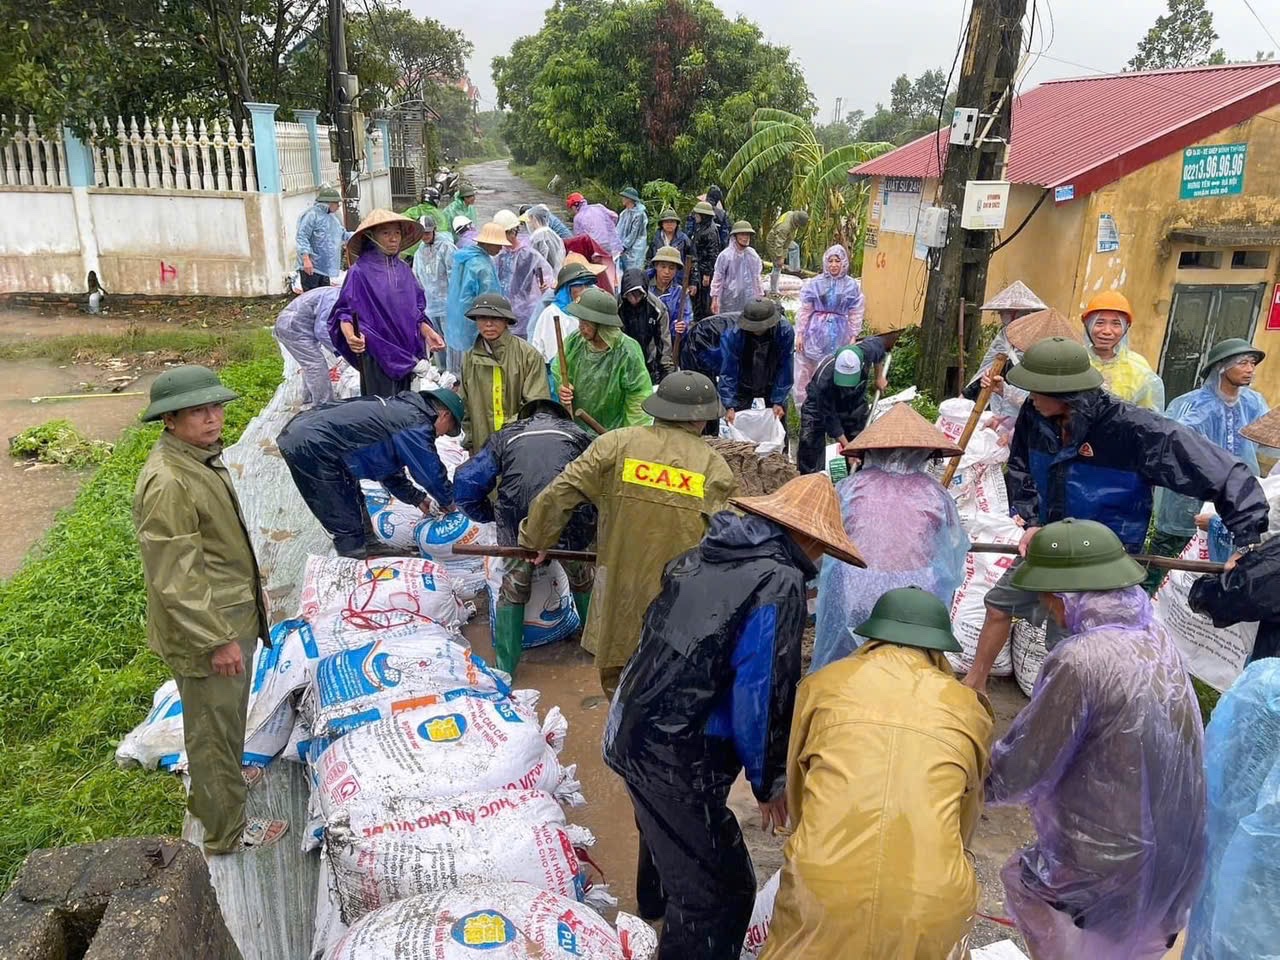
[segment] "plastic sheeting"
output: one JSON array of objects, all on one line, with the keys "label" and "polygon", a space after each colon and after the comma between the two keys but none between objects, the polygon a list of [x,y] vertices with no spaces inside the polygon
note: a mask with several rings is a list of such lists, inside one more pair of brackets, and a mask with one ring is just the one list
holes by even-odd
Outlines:
[{"label": "plastic sheeting", "polygon": [[1139,586],[1115,591],[1065,594],[1067,637],[1048,654],[1031,700],[993,751],[987,794],[988,802],[1027,804],[1038,833],[1037,842],[1013,855],[1003,870],[1007,905],[1035,956],[1113,960],[1162,957],[1172,936],[1184,927],[1205,866],[1203,734],[1198,703],[1172,637],[1153,617],[1150,602]]},{"label": "plastic sheeting", "polygon": [[528,242],[532,249],[541,254],[551,266],[554,271],[558,272],[563,263],[566,253],[563,239],[550,225],[550,213],[546,205],[538,204],[530,208],[526,213],[529,235]]},{"label": "plastic sheeting", "polygon": [[1206,732],[1208,808],[1208,852],[1205,882],[1192,914],[1184,960],[1258,960],[1280,956],[1280,915],[1275,906],[1276,891],[1280,888],[1280,660],[1268,659],[1253,663],[1218,703]]},{"label": "plastic sheeting", "polygon": [[432,245],[420,244],[414,255],[412,266],[414,275],[423,289],[426,299],[426,311],[429,318],[439,331],[443,332],[447,311],[450,276],[456,249],[452,241],[446,236],[438,236]]},{"label": "plastic sheeting", "polygon": [[853,652],[863,641],[852,630],[869,618],[873,605],[887,590],[914,585],[931,592],[948,605],[963,576],[969,541],[954,503],[939,483],[927,473],[928,450],[868,451],[862,471],[836,485],[845,529],[868,563],[864,570],[828,557],[824,559],[819,580],[815,646],[811,671]]},{"label": "plastic sheeting", "polygon": [[615,257],[624,249],[617,231],[618,214],[602,204],[588,204],[581,207],[573,218],[573,235],[578,236],[589,236],[604,250],[611,256]]},{"label": "plastic sheeting", "polygon": [[511,328],[514,334],[526,338],[531,323],[537,319],[542,309],[542,299],[544,292],[555,285],[556,272],[549,262],[537,251],[527,245],[502,250],[496,259],[498,279],[518,320]]},{"label": "plastic sheeting", "polygon": [[731,237],[730,244],[717,256],[710,292],[715,313],[740,312],[748,302],[763,296],[763,285],[761,276],[762,262],[758,253],[751,247],[742,248]]},{"label": "plastic sheeting", "polygon": [[[835,244],[825,251],[822,262],[824,271],[820,276],[806,281],[801,291],[799,311],[796,316],[795,393],[797,407],[803,405],[809,380],[822,359],[835,353],[842,347],[854,343],[862,329],[865,311],[865,302],[859,281],[849,276],[849,257],[843,245]],[[827,261],[834,256],[839,258],[841,265],[835,273],[831,272]]]},{"label": "plastic sheeting", "polygon": [[1120,399],[1155,412],[1163,412],[1165,405],[1165,395],[1163,382],[1143,357],[1127,347],[1128,339],[1127,333],[1116,348],[1115,355],[1111,360],[1104,360],[1097,355],[1091,345],[1087,345],[1092,365],[1104,377],[1104,389]]}]

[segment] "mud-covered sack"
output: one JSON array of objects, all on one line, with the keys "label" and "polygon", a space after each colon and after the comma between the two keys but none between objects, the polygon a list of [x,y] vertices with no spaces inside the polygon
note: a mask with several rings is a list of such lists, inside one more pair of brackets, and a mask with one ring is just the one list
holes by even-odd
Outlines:
[{"label": "mud-covered sack", "polygon": [[1046,629],[1043,624],[1038,626],[1019,618],[1012,625],[1010,645],[1011,659],[1014,677],[1024,694],[1030,697],[1043,666],[1044,660],[1047,655],[1046,638]]},{"label": "mud-covered sack", "polygon": [[[1015,561],[1015,555],[969,552],[966,556],[963,578],[953,597],[951,612],[953,633],[963,649],[961,653],[945,653],[956,672],[965,673],[971,668],[976,653],[979,635],[986,616],[985,598],[988,592]],[[979,514],[970,518],[964,518],[965,528],[974,542],[1018,544],[1023,531],[1010,517],[991,514]],[[990,672],[990,676],[1007,677],[1013,672],[1010,647],[1007,642],[997,656]]]},{"label": "mud-covered sack", "polygon": [[466,620],[466,611],[445,568],[428,560],[413,558],[389,558],[373,560],[310,556],[307,563],[302,592],[300,615],[311,624],[320,656],[364,646],[389,631],[401,631],[432,624],[455,630]]},{"label": "mud-covered sack", "polygon": [[656,935],[646,923],[625,913],[618,914],[616,931],[592,907],[521,882],[494,882],[413,897],[372,912],[355,924],[330,951],[326,960],[542,960],[649,960],[656,948]]},{"label": "mud-covered sack", "polygon": [[[582,627],[581,620],[574,603],[567,576],[561,564],[555,560],[533,569],[530,597],[524,607],[523,649],[530,649],[567,639]],[[500,558],[485,558],[489,596],[490,623],[497,623],[497,601],[504,571],[504,561]]]},{"label": "mud-covered sack", "polygon": [[614,902],[605,889],[592,886],[576,851],[593,845],[594,837],[584,828],[566,823],[561,807],[551,795],[540,791],[501,790],[431,801],[397,795],[371,803],[355,800],[331,816],[325,830],[325,849],[335,875],[343,921],[349,925],[372,910],[409,897],[478,882],[518,880],[601,908]]},{"label": "mud-covered sack", "polygon": [[479,658],[461,636],[429,623],[406,634],[396,633],[351,650],[340,651],[319,660],[302,708],[313,734],[335,738],[359,727],[410,709],[440,703],[461,695],[489,696],[496,700],[511,695],[511,687]]},{"label": "mud-covered sack", "polygon": [[774,873],[757,894],[754,906],[740,956],[740,960],[754,960],[761,954],[768,937],[774,910],[774,906],[780,883],[780,870]]}]

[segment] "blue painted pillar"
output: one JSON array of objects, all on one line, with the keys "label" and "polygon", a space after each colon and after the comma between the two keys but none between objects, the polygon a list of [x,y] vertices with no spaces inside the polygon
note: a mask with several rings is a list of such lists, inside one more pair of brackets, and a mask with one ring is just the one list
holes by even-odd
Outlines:
[{"label": "blue painted pillar", "polygon": [[389,119],[382,118],[374,120],[381,133],[384,164],[384,169],[390,170],[390,152]]},{"label": "blue painted pillar", "polygon": [[306,127],[310,144],[310,152],[313,183],[318,186],[321,184],[321,158],[318,137],[317,123],[319,111],[312,109],[294,109],[294,115]]},{"label": "blue painted pillar", "polygon": [[281,174],[275,122],[275,114],[279,104],[261,103],[244,103],[252,115],[255,159],[258,177],[258,187],[260,192],[278,194],[282,192]]},{"label": "blue painted pillar", "polygon": [[68,185],[74,187],[85,187],[96,186],[92,151],[69,127],[64,126],[62,144],[66,159],[69,182]]}]

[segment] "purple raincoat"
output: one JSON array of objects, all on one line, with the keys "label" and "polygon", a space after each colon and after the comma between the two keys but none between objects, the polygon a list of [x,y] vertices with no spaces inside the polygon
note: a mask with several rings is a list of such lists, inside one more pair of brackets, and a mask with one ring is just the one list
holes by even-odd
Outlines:
[{"label": "purple raincoat", "polygon": [[[843,245],[835,244],[826,250],[823,257],[823,274],[806,281],[801,291],[799,308],[796,317],[795,387],[797,404],[802,406],[807,390],[807,385],[817,367],[823,359],[837,352],[841,347],[854,343],[863,326],[865,302],[859,281],[849,276],[849,257]],[[826,261],[834,255],[843,263],[836,275],[829,273]]]},{"label": "purple raincoat", "polygon": [[358,316],[360,334],[365,336],[367,352],[390,378],[398,379],[408,375],[419,360],[426,357],[426,346],[419,324],[425,320],[425,295],[409,265],[395,256],[387,256],[370,241],[347,273],[338,299],[330,315],[328,329],[333,346],[349,363],[358,368],[360,360],[350,350],[340,328],[342,322],[351,321],[353,314]]},{"label": "purple raincoat", "polygon": [[587,235],[591,237],[612,256],[616,257],[623,250],[623,245],[619,237],[616,226],[619,215],[602,204],[588,204],[581,207],[573,218],[573,232],[575,236]]},{"label": "purple raincoat", "polygon": [[986,793],[989,803],[1026,803],[1038,832],[1038,841],[1013,855],[1002,872],[1007,904],[1034,956],[1047,960],[1139,960],[1163,957],[1173,936],[1185,926],[1206,865],[1205,786],[1201,713],[1180,654],[1165,628],[1154,620],[1148,595],[1137,586],[1120,590],[1065,595],[1068,636],[1047,655],[1031,700],[993,751]]}]

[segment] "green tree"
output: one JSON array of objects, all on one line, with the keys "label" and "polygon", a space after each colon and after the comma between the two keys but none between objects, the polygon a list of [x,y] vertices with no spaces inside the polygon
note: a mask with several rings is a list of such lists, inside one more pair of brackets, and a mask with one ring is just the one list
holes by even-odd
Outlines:
[{"label": "green tree", "polygon": [[891,86],[889,106],[877,102],[875,112],[864,120],[857,130],[856,140],[868,142],[890,142],[900,145],[935,131],[938,127],[940,115],[944,123],[949,122],[954,106],[954,92],[948,92],[946,74],[939,69],[925,71],[913,81],[905,74],[899,75]]},{"label": "green tree", "polygon": [[613,186],[662,179],[684,186],[703,185],[718,173],[740,141],[753,110],[765,104],[807,113],[812,109],[810,93],[787,49],[765,43],[758,27],[743,18],[728,20],[711,0],[558,0],[548,9],[541,31],[516,41],[509,56],[494,58],[493,71],[500,106],[507,109],[502,132],[517,162],[552,161],[574,177],[593,176]]},{"label": "green tree", "polygon": [[725,204],[729,206],[765,172],[779,167],[785,172],[790,182],[788,206],[809,211],[811,219],[806,231],[807,236],[832,238],[846,246],[854,260],[860,265],[863,225],[870,191],[866,184],[849,184],[847,172],[850,168],[893,149],[893,144],[858,142],[827,149],[820,141],[811,122],[806,117],[770,108],[756,110],[749,126],[749,136],[728,163],[723,174],[729,186]]},{"label": "green tree", "polygon": [[1212,12],[1207,9],[1206,0],[1168,0],[1168,13],[1159,17],[1140,42],[1136,53],[1127,64],[1126,70],[1137,71],[1226,63],[1226,57],[1223,49],[1213,47],[1219,38],[1214,28]]}]

